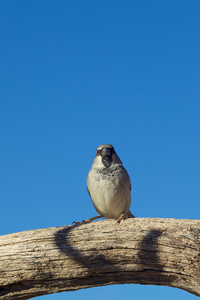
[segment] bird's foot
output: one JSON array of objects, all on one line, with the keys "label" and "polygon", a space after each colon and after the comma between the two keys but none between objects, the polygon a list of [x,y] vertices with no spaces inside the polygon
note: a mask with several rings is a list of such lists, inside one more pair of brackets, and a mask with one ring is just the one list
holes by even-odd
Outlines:
[{"label": "bird's foot", "polygon": [[74,220],[72,224],[77,225],[89,223],[89,221],[88,223],[86,219],[86,221],[84,220],[81,222],[75,221]]},{"label": "bird's foot", "polygon": [[81,221],[83,222],[77,222],[75,221],[71,224],[77,225],[90,223],[90,222],[99,218],[102,218],[102,216],[94,216],[96,217],[92,217],[86,220]]},{"label": "bird's foot", "polygon": [[119,225],[121,222],[121,221],[126,219],[124,213],[122,213],[120,217],[115,220],[118,222],[115,222]]}]

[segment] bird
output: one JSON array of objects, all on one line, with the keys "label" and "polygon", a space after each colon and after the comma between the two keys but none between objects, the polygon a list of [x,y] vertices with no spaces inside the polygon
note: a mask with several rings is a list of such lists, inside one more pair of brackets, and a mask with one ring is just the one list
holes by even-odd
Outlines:
[{"label": "bird", "polygon": [[92,167],[88,174],[87,179],[87,189],[94,206],[98,214],[98,216],[93,217],[81,222],[73,222],[76,224],[84,223],[88,223],[98,218],[115,219],[119,225],[122,220],[124,220],[127,218],[134,218],[133,214],[129,210],[131,202],[131,183],[129,175],[125,168],[123,167],[122,162],[119,157],[115,151],[114,147],[110,144],[105,144],[99,146],[96,151],[96,155],[92,165]]}]

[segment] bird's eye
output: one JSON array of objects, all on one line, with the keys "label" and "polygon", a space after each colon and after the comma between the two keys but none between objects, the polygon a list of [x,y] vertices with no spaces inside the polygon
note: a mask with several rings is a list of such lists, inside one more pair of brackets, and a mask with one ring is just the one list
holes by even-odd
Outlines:
[{"label": "bird's eye", "polygon": [[113,147],[111,148],[110,149],[111,153],[114,154],[116,153],[114,149],[114,147]]},{"label": "bird's eye", "polygon": [[97,150],[96,153],[96,155],[100,155],[101,154],[101,150]]}]

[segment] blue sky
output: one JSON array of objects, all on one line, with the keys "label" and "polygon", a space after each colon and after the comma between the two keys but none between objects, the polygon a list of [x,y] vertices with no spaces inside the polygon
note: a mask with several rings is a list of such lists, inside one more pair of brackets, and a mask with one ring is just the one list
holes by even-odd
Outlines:
[{"label": "blue sky", "polygon": [[[71,224],[74,220],[83,220],[96,214],[86,188],[86,177],[94,158],[96,149],[101,144],[108,143],[113,144],[130,175],[132,183],[132,198],[131,211],[138,217],[147,217],[199,219],[200,201],[200,75],[200,4],[199,0],[153,1],[143,0],[105,1],[23,0],[17,1],[7,0],[0,3],[0,130],[0,176],[1,188],[0,235],[26,230],[67,225]],[[34,298],[46,300],[108,298],[117,300],[122,298],[131,299],[176,299],[189,300],[197,297],[183,291],[166,287],[125,285],[89,289],[71,293],[64,293]]]}]

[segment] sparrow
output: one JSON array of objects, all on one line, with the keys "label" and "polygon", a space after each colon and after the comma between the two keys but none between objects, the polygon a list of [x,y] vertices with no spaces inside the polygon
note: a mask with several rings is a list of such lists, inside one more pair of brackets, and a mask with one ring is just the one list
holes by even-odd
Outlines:
[{"label": "sparrow", "polygon": [[[116,219],[118,224],[123,220],[127,218],[135,218],[129,210],[131,202],[131,182],[128,173],[124,167],[123,168],[122,162],[116,152],[113,146],[109,144],[105,144],[98,147],[96,151],[96,155],[90,171],[87,177],[87,186],[88,192],[95,208],[98,214],[98,216],[90,218],[85,221],[82,221],[82,223],[88,223],[96,219],[101,218],[112,219]],[[79,222],[73,222],[76,224]]]}]

